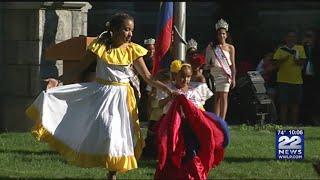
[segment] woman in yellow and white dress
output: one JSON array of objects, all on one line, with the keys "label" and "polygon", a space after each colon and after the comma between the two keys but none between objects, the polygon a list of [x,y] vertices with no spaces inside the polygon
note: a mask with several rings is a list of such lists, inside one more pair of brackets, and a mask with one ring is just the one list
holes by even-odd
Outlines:
[{"label": "woman in yellow and white dress", "polygon": [[[44,141],[60,153],[70,162],[81,167],[104,167],[110,171],[108,178],[115,178],[115,171],[123,172],[137,168],[137,160],[141,153],[144,143],[139,124],[137,113],[137,105],[135,99],[133,90],[129,83],[129,79],[132,75],[131,68],[132,64],[147,83],[172,95],[176,94],[171,89],[160,82],[153,80],[150,73],[144,63],[143,56],[147,54],[147,50],[141,46],[132,42],[131,39],[134,27],[134,20],[130,15],[123,13],[119,13],[114,15],[108,25],[107,31],[94,40],[88,47],[88,58],[82,62],[77,70],[82,71],[91,64],[93,59],[97,61],[96,72],[96,82],[73,84],[62,86],[58,86],[58,80],[51,78],[47,79],[48,83],[46,91],[42,91],[30,107],[26,110],[26,114],[36,122],[32,132],[38,140]],[[62,81],[68,78],[69,73],[61,77]]]}]

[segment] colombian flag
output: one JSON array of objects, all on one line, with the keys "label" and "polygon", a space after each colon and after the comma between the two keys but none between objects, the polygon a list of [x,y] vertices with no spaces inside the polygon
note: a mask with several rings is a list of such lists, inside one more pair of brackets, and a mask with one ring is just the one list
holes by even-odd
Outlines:
[{"label": "colombian flag", "polygon": [[152,75],[156,74],[160,67],[160,62],[164,57],[170,48],[172,35],[173,19],[173,2],[162,2],[161,4],[159,17],[157,29],[157,33],[155,47],[155,53],[153,57],[153,64]]}]

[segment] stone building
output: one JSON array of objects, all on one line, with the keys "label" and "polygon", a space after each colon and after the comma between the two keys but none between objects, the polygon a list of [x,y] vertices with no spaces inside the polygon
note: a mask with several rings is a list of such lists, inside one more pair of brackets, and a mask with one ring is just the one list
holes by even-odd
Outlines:
[{"label": "stone building", "polygon": [[39,93],[43,87],[42,79],[49,76],[55,77],[62,74],[62,61],[45,61],[44,56],[44,50],[49,46],[71,38],[87,34],[87,15],[88,11],[92,6],[86,2],[1,2],[0,7],[0,22],[1,26],[0,31],[0,80],[1,84],[0,89],[0,131],[24,131],[29,130],[33,123],[26,117],[24,112],[26,108],[34,99]]},{"label": "stone building", "polygon": [[[119,11],[126,11],[135,17],[135,30],[133,40],[138,43],[142,43],[143,39],[156,36],[156,27],[158,18],[159,2],[114,2],[108,1],[102,2],[0,2],[0,9],[0,125],[0,132],[13,131],[28,131],[33,123],[25,117],[24,110],[44,87],[42,79],[51,76],[55,77],[62,74],[63,61],[45,61],[44,56],[44,50],[49,46],[80,35],[96,36],[104,30],[104,25],[111,15]],[[205,2],[187,2],[186,40],[193,38],[198,40],[200,50],[205,47],[214,34],[214,23],[221,18],[226,19],[230,25],[230,30],[237,52],[236,60],[240,60],[249,55],[253,62],[259,60],[265,48],[280,45],[283,33],[289,28],[294,28],[301,32],[308,28],[320,26],[320,1],[283,1],[278,2],[256,1],[241,1],[234,3],[227,1],[216,0]]]}]

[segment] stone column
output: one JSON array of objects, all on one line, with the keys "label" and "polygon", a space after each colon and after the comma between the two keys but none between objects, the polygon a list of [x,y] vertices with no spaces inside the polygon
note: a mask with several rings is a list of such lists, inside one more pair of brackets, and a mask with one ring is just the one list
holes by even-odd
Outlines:
[{"label": "stone column", "polygon": [[62,67],[63,65],[61,61],[46,61],[44,57],[44,52],[47,47],[68,39],[82,35],[87,35],[87,13],[91,6],[88,2],[5,2],[0,4],[0,22],[3,26],[0,27],[0,78],[1,85],[0,92],[0,131],[29,131],[34,122],[26,118],[24,111],[33,101],[45,86],[42,79],[49,77],[56,77],[62,74]]}]

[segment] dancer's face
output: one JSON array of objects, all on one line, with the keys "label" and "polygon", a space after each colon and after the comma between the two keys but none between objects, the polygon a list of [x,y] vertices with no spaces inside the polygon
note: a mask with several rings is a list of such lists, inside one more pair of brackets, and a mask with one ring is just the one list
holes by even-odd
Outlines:
[{"label": "dancer's face", "polygon": [[185,87],[189,85],[191,79],[192,73],[191,67],[187,66],[183,66],[177,75],[176,80],[176,85],[180,88],[181,88]]},{"label": "dancer's face", "polygon": [[123,25],[120,28],[120,29],[114,31],[113,38],[114,42],[116,42],[118,44],[128,43],[131,42],[131,39],[133,35],[134,28],[134,24],[133,20],[128,20],[130,19],[126,20],[125,20]]}]

